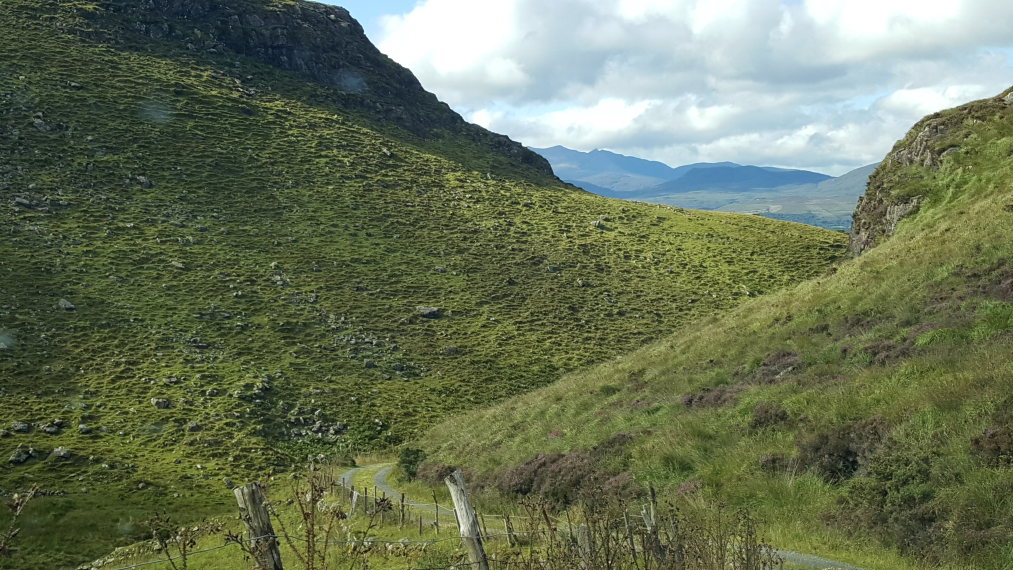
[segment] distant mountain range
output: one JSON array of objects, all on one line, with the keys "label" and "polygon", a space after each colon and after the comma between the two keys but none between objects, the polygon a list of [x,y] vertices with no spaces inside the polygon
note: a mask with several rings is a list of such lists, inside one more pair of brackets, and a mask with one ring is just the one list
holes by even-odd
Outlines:
[{"label": "distant mountain range", "polygon": [[836,178],[812,171],[736,164],[732,162],[698,163],[675,167],[658,162],[601,150],[582,152],[559,146],[531,149],[546,158],[561,179],[591,192],[609,197],[667,204],[697,209],[750,213],[841,230],[850,228],[851,216],[858,198],[865,190],[868,179],[876,165],[867,165]]}]

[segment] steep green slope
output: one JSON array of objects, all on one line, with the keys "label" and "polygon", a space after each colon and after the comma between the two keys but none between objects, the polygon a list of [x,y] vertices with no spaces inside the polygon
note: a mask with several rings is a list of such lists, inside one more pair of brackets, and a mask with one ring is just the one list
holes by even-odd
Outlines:
[{"label": "steep green slope", "polygon": [[628,468],[640,482],[652,481],[671,495],[696,495],[753,508],[769,521],[770,539],[780,546],[828,555],[872,568],[1009,568],[1013,561],[1013,468],[1013,240],[1013,89],[1003,95],[930,116],[899,143],[873,177],[869,193],[857,210],[853,249],[867,252],[827,275],[744,304],[730,312],[687,327],[631,355],[571,375],[549,387],[455,419],[431,430],[423,441],[432,461],[475,466],[489,485],[510,490],[520,476],[539,478],[535,465],[551,474],[556,456],[547,456],[523,469],[510,469],[539,454],[571,452],[570,468],[595,455],[592,449],[622,433],[631,435],[628,463],[612,461],[605,471],[610,476]]},{"label": "steep green slope", "polygon": [[[323,454],[332,457],[371,447],[396,445],[442,417],[545,385],[569,370],[628,351],[686,322],[734,306],[749,296],[817,274],[843,252],[845,236],[799,225],[606,200],[561,184],[516,143],[469,125],[418,88],[398,111],[397,93],[348,91],[283,62],[318,60],[341,68],[325,41],[317,51],[258,51],[256,34],[239,43],[226,42],[233,11],[254,11],[277,28],[302,30],[327,20],[350,32],[348,57],[370,85],[404,84],[403,70],[378,54],[343,10],[304,3],[252,1],[207,4],[169,0],[137,5],[158,22],[126,27],[133,2],[48,2],[5,0],[0,6],[0,398],[0,489],[7,493],[37,483],[50,493],[30,508],[15,567],[66,567],[143,535],[142,520],[158,509],[193,517],[231,510],[222,477],[239,480]],[[196,6],[226,11],[211,14],[177,13]]]}]

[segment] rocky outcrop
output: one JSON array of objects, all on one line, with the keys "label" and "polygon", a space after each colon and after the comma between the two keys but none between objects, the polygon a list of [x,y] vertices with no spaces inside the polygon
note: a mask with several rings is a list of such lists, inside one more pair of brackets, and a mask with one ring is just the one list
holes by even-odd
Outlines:
[{"label": "rocky outcrop", "polygon": [[902,220],[917,213],[926,199],[930,186],[925,182],[949,160],[959,154],[962,141],[971,134],[970,127],[976,124],[997,119],[1008,120],[1013,116],[1013,88],[994,98],[978,101],[928,116],[915,125],[905,138],[898,142],[870,178],[866,193],[860,200],[854,213],[848,252],[858,255],[877,245],[894,233]]},{"label": "rocky outcrop", "polygon": [[298,73],[333,88],[340,103],[388,123],[393,123],[417,135],[426,136],[441,130],[458,132],[474,142],[514,161],[551,175],[551,168],[545,159],[506,137],[467,123],[447,105],[425,90],[413,74],[380,52],[367,38],[361,25],[343,8],[299,0],[106,0],[98,3],[101,9],[81,13],[104,30],[103,41],[122,42],[132,34],[140,33],[143,37],[170,42],[191,51],[218,54],[232,53],[252,58],[278,68]]}]

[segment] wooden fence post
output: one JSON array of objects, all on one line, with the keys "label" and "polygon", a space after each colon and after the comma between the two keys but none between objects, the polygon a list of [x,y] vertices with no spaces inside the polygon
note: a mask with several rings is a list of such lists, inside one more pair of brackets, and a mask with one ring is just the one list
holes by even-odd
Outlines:
[{"label": "wooden fence post", "polygon": [[450,476],[446,477],[445,482],[450,491],[459,523],[460,533],[465,546],[468,551],[471,566],[480,570],[489,570],[488,562],[483,547],[479,523],[476,515],[468,500],[463,475],[459,470],[453,472]]},{"label": "wooden fence post", "polygon": [[508,541],[508,545],[512,548],[516,546],[516,540],[514,534],[514,530],[512,525],[511,520],[509,515],[505,515],[505,524],[507,537]]},{"label": "wooden fence post", "polygon": [[250,548],[259,570],[283,570],[282,562],[277,540],[259,483],[255,482],[234,489],[241,517],[246,526],[250,536]]},{"label": "wooden fence post", "polygon": [[440,509],[438,499],[435,490],[433,490],[433,498],[435,506],[435,519],[434,523],[435,529],[437,536],[439,533],[439,519]]}]

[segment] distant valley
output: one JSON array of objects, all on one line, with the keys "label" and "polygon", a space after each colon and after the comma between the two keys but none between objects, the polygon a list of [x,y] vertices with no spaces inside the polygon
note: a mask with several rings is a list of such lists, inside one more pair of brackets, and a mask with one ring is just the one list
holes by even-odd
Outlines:
[{"label": "distant valley", "polygon": [[582,152],[559,146],[531,149],[549,160],[556,174],[565,181],[593,193],[610,197],[679,206],[686,208],[755,214],[771,218],[799,222],[836,230],[848,230],[851,225],[851,216],[858,199],[865,191],[868,179],[877,165],[873,164],[861,167],[836,178],[812,171],[743,165],[732,162],[698,163],[674,167],[662,163],[600,150]]}]

